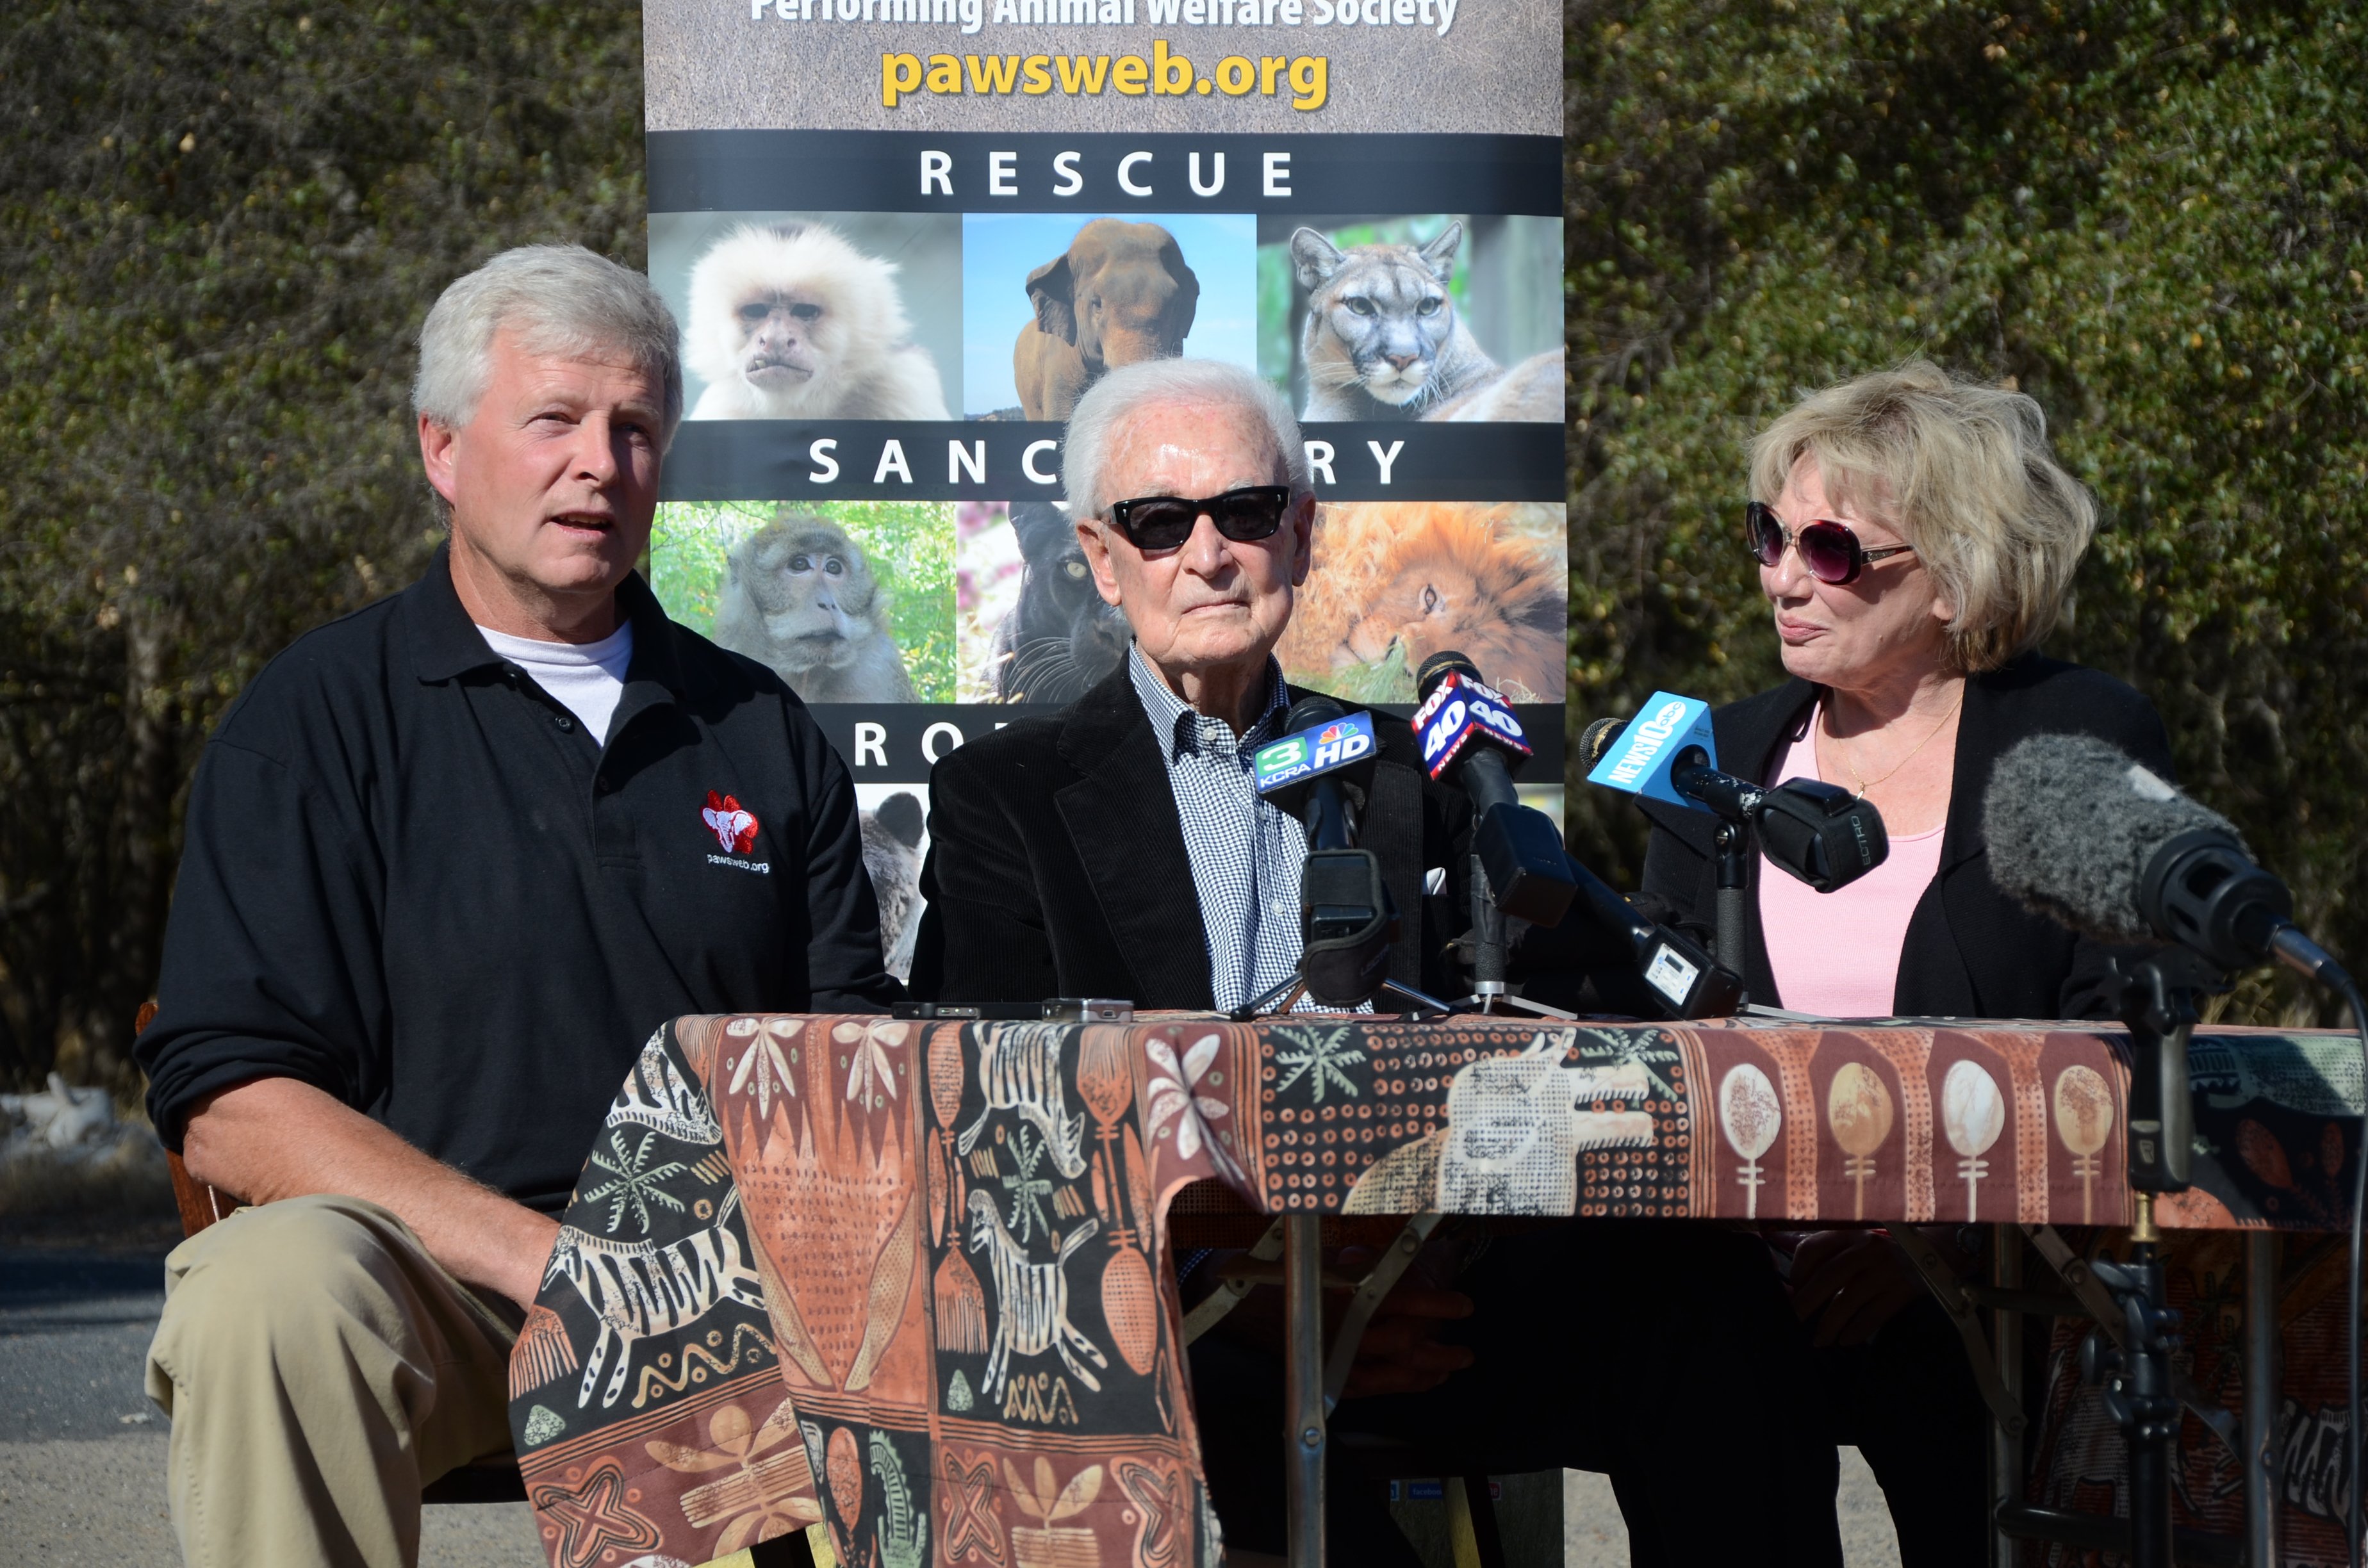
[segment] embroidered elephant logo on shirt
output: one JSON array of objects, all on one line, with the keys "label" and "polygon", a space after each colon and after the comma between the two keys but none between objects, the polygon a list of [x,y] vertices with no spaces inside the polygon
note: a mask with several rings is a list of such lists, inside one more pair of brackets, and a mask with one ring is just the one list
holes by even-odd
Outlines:
[{"label": "embroidered elephant logo on shirt", "polygon": [[754,845],[759,827],[758,820],[734,797],[710,790],[700,817],[715,835],[725,853],[746,854]]}]

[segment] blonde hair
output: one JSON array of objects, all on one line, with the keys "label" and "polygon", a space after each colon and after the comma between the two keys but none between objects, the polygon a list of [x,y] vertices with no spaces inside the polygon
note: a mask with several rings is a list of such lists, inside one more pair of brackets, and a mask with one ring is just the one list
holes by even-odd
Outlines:
[{"label": "blonde hair", "polygon": [[1949,658],[1967,675],[1994,669],[2039,643],[2061,616],[2077,567],[2095,531],[2097,507],[2090,493],[2056,462],[2048,445],[2044,415],[2034,399],[2017,392],[1951,375],[1927,360],[1916,359],[1814,392],[1776,420],[1753,443],[1749,487],[1755,500],[1774,503],[1801,458],[1815,458],[1829,496],[1897,528],[1956,612],[1947,629]]}]

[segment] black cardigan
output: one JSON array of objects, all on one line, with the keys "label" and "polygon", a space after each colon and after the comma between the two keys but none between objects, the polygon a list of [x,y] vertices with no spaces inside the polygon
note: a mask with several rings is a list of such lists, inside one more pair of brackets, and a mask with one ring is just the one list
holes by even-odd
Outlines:
[{"label": "black cardigan", "polygon": [[[1034,1001],[1057,995],[1126,998],[1144,1007],[1209,1009],[1213,1002],[1206,943],[1191,867],[1158,738],[1124,665],[1060,714],[1019,721],[947,754],[931,771],[930,851],[920,880],[926,903],[909,988],[919,998],[954,1005]],[[1402,921],[1392,976],[1443,997],[1461,994],[1447,942],[1464,928],[1471,805],[1462,794],[1427,779],[1406,722],[1373,713],[1380,755],[1360,841],[1375,850]],[[1444,896],[1425,897],[1426,872],[1445,869]]]},{"label": "black cardigan", "polygon": [[[2105,973],[2108,958],[2132,951],[2098,943],[2029,911],[1997,886],[1988,873],[1981,803],[1996,760],[2017,742],[2034,733],[2082,733],[2103,739],[2167,778],[2173,777],[2165,730],[2151,705],[2132,687],[2098,671],[2027,654],[1997,670],[1967,680],[1959,725],[1952,791],[1938,872],[1913,912],[1900,958],[1893,1006],[1899,1015],[1979,1017],[2102,1017],[2113,1015]],[[1711,814],[1639,800],[1652,824],[1643,890],[1668,900],[1684,918],[1708,923],[1713,919],[1716,874]],[[1766,779],[1782,745],[1804,735],[1819,688],[1799,678],[1715,710],[1713,721],[1721,768],[1747,778]],[[1751,860],[1747,938],[1748,995],[1754,1002],[1782,1006],[1760,926],[1758,887],[1761,860],[1755,848]]]}]

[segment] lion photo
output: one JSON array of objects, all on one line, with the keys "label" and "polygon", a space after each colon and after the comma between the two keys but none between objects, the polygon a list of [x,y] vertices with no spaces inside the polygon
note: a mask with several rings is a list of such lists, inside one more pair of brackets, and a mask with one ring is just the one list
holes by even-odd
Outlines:
[{"label": "lion photo", "polygon": [[1358,502],[1321,506],[1314,537],[1314,562],[1276,655],[1288,679],[1350,700],[1410,703],[1416,698],[1412,673],[1432,654],[1452,650],[1467,654],[1490,684],[1519,703],[1565,700],[1565,506],[1543,503]]}]

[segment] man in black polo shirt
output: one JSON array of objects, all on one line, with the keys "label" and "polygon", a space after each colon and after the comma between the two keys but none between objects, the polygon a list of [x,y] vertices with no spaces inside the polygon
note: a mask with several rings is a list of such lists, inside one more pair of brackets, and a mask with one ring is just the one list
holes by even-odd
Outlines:
[{"label": "man in black polo shirt", "polygon": [[412,588],[305,636],[271,664],[232,708],[210,744],[193,790],[154,1021],[139,1044],[155,1125],[196,1176],[254,1204],[175,1252],[147,1387],[173,1419],[169,1492],[186,1560],[203,1566],[416,1562],[422,1483],[507,1443],[505,1365],[593,1134],[645,1036],[674,1015],[743,1010],[876,1010],[889,996],[849,778],[798,700],[768,672],[669,622],[633,568],[652,528],[661,456],[683,409],[675,322],[643,278],[573,246],[513,250],[449,289],[423,326],[416,400],[425,469],[450,520],[450,540]]}]

